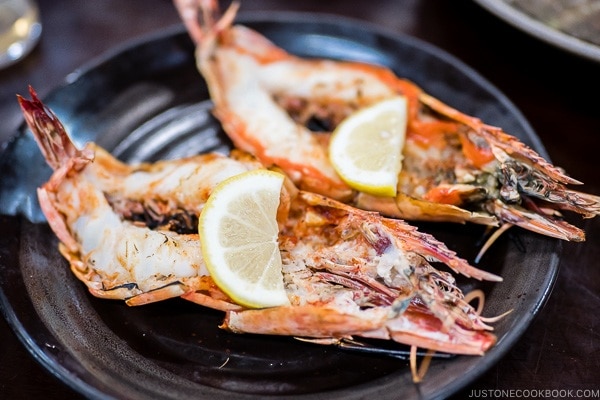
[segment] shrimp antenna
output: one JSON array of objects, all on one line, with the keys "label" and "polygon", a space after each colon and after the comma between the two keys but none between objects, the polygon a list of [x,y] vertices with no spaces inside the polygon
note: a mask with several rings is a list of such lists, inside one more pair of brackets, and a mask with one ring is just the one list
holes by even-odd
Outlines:
[{"label": "shrimp antenna", "polygon": [[479,263],[479,262],[485,253],[497,239],[513,225],[512,223],[504,223],[500,228],[496,229],[493,233],[484,244],[475,258],[474,261],[475,264]]}]

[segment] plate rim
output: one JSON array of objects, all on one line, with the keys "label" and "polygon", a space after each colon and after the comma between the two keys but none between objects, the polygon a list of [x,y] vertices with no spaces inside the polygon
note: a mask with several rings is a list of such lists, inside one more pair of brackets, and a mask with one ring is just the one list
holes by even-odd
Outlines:
[{"label": "plate rim", "polygon": [[537,19],[530,16],[502,0],[473,0],[483,8],[503,21],[535,38],[560,49],[567,52],[592,61],[600,62],[600,47],[590,42],[578,38],[574,36],[554,28],[550,27]]}]

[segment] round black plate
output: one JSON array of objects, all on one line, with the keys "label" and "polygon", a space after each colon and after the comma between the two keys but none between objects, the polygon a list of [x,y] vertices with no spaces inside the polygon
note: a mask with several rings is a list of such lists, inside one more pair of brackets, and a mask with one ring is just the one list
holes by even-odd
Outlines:
[{"label": "round black plate", "polygon": [[[0,301],[5,317],[29,351],[46,368],[77,391],[91,398],[174,398],[246,398],[273,395],[298,398],[441,398],[456,392],[490,367],[514,344],[548,296],[556,274],[560,250],[556,241],[517,230],[504,236],[481,261],[481,266],[504,276],[504,283],[483,285],[462,279],[465,290],[480,286],[487,294],[485,314],[491,316],[512,309],[512,313],[495,325],[499,342],[483,357],[460,356],[434,361],[423,384],[413,385],[406,360],[353,353],[333,347],[299,342],[292,338],[233,334],[219,329],[223,314],[177,299],[130,309],[123,302],[94,299],[74,276],[56,249],[57,241],[45,222],[36,202],[35,189],[51,174],[29,133],[23,130],[11,140],[0,159]],[[179,27],[122,47],[69,76],[68,82],[45,98],[79,145],[92,139],[126,162],[179,157],[205,151],[228,151],[230,145],[211,113],[206,86],[195,67],[192,43]],[[516,135],[545,155],[542,145],[520,113],[502,94],[468,67],[437,48],[410,37],[387,33],[374,27],[335,17],[282,13],[265,17],[247,15],[242,22],[256,29],[286,49],[302,56],[352,59],[386,65],[444,101]],[[432,233],[472,261],[484,231],[473,225],[420,224],[421,229]]]}]

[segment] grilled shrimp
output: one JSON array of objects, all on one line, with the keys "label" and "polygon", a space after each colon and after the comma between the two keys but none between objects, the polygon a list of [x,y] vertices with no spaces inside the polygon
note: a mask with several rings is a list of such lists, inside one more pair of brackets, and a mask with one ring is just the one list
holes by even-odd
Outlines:
[{"label": "grilled shrimp", "polygon": [[291,305],[258,310],[233,310],[227,313],[223,326],[236,332],[287,335],[314,338],[340,338],[356,336],[392,340],[414,346],[456,354],[483,354],[496,340],[487,322],[495,320],[480,317],[467,302],[450,273],[436,269],[425,260],[436,260],[476,277],[497,280],[492,274],[469,273],[467,264],[430,236],[399,220],[382,218],[378,213],[363,211],[311,192],[300,191],[292,202],[287,220],[279,235],[279,243],[282,256],[284,283]]},{"label": "grilled shrimp", "polygon": [[[278,165],[301,188],[347,202],[361,208],[408,220],[470,222],[492,226],[511,224],[545,235],[567,240],[583,241],[585,236],[582,230],[562,220],[559,210],[573,211],[587,218],[600,214],[600,197],[567,189],[568,184],[580,184],[514,137],[473,117],[463,114],[425,93],[413,83],[395,76],[388,68],[355,62],[299,58],[276,46],[259,33],[241,25],[232,25],[239,4],[235,3],[220,17],[217,2],[210,0],[174,0],[190,35],[197,45],[196,56],[198,68],[207,83],[214,105],[214,113],[236,146],[254,155],[265,165]],[[343,120],[357,110],[381,100],[398,95],[404,95],[408,101],[407,135],[396,197],[380,197],[352,190],[340,179],[329,162],[327,146],[329,134]],[[309,128],[316,119],[326,132],[315,132]]]},{"label": "grilled shrimp", "polygon": [[283,265],[283,280],[291,306],[249,310],[237,304],[214,284],[202,258],[196,225],[203,206],[215,185],[227,177],[262,166],[249,156],[239,153],[229,156],[208,154],[177,160],[132,166],[122,163],[93,143],[82,149],[76,148],[55,115],[37,99],[35,92],[31,89],[32,100],[19,99],[25,118],[53,172],[49,180],[38,189],[39,201],[50,226],[60,241],[59,247],[77,278],[84,282],[93,296],[125,300],[131,306],[177,297],[226,312],[223,327],[235,332],[290,335],[322,340],[335,340],[358,336],[386,339],[430,349],[459,354],[481,354],[496,342],[489,323],[495,319],[481,317],[466,300],[450,272],[435,269],[429,262],[438,261],[467,276],[495,281],[501,280],[498,276],[473,267],[432,237],[399,220],[387,219],[376,213],[364,211],[310,192],[298,191],[289,180],[282,191],[278,221],[280,229],[279,242]]},{"label": "grilled shrimp", "polygon": [[82,150],[76,148],[56,116],[39,101],[34,91],[30,88],[32,101],[19,97],[24,116],[46,160],[54,171],[49,180],[37,190],[41,208],[50,226],[60,241],[59,250],[68,261],[75,276],[86,284],[90,292],[97,297],[115,299],[127,299],[128,304],[137,305],[182,295],[194,289],[213,287],[199,249],[197,230],[198,216],[213,187],[227,177],[262,166],[254,160],[238,160],[215,154],[209,154],[178,160],[131,166],[121,163],[104,150],[91,142]]}]

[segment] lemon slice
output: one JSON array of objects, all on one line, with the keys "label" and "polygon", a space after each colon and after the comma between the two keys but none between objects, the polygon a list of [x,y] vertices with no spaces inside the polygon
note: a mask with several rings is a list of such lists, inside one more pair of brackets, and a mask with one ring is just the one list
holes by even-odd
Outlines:
[{"label": "lemon slice", "polygon": [[339,124],[332,135],[329,146],[329,157],[334,168],[343,180],[354,189],[379,196],[396,196],[398,177],[401,169],[402,161],[402,150],[404,146],[407,122],[407,100],[402,95],[386,99],[353,113]]},{"label": "lemon slice", "polygon": [[211,194],[201,213],[198,226],[203,258],[211,275],[218,287],[239,304],[248,307],[259,308],[290,304],[283,284],[282,263],[278,243],[278,228],[276,217],[284,177],[280,173],[264,170],[253,170],[232,177],[220,183]]}]

